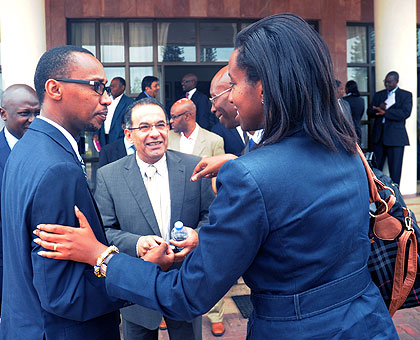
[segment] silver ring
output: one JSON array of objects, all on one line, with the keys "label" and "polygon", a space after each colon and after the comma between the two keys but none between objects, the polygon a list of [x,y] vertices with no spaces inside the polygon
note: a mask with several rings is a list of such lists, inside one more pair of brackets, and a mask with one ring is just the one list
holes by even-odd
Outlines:
[{"label": "silver ring", "polygon": [[57,249],[57,243],[55,243],[54,246],[54,251],[58,250]]}]

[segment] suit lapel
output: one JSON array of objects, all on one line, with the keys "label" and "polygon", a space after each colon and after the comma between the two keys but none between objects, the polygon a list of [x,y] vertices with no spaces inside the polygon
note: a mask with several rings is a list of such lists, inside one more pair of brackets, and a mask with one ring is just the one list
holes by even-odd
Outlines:
[{"label": "suit lapel", "polygon": [[177,156],[175,152],[168,150],[166,154],[167,158],[167,163],[169,179],[170,194],[171,200],[171,206],[170,229],[172,229],[174,222],[180,219],[181,215],[182,207],[184,200],[186,175],[185,172],[185,167],[182,163],[182,160]]},{"label": "suit lapel", "polygon": [[161,236],[161,235],[153,209],[153,208],[148,197],[147,191],[145,186],[138,166],[136,160],[135,154],[134,154],[127,158],[126,163],[124,167],[124,176],[129,189],[130,190],[138,205],[146,220],[155,234]]},{"label": "suit lapel", "polygon": [[239,133],[237,129],[235,128],[229,130],[237,141],[239,143],[244,146],[245,146],[244,142],[243,142],[242,138]]},{"label": "suit lapel", "polygon": [[[204,155],[204,149],[205,149],[206,145],[206,140],[203,134],[203,133],[201,126],[200,128],[197,135],[197,139],[194,146],[192,155]],[[206,156],[212,156],[210,155],[205,155]]]}]

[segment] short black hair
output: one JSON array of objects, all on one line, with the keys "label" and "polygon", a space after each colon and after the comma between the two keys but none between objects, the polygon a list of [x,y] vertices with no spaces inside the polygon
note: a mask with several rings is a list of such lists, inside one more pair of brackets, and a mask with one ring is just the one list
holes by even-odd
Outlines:
[{"label": "short black hair", "polygon": [[126,86],[126,82],[124,78],[120,77],[115,77],[111,80],[114,80],[115,79],[119,81],[120,85],[124,86],[125,88]]},{"label": "short black hair", "polygon": [[141,87],[143,92],[145,91],[146,87],[148,87],[150,88],[153,82],[157,81],[158,83],[159,79],[157,77],[153,76],[145,76],[142,81]]},{"label": "short black hair", "polygon": [[386,76],[386,77],[391,76],[393,76],[398,83],[399,79],[399,75],[396,71],[393,71],[389,72]]},{"label": "short black hair", "polygon": [[360,91],[359,93],[357,82],[353,80],[349,80],[346,84],[345,86],[346,90],[347,93],[351,93],[354,96],[360,96]]},{"label": "short black hair", "polygon": [[147,97],[134,102],[128,106],[125,113],[123,117],[123,121],[122,123],[126,129],[131,128],[132,126],[132,113],[133,109],[137,106],[144,105],[156,105],[160,107],[163,111],[165,115],[166,120],[167,120],[166,116],[167,117],[165,108],[159,101],[154,98],[150,97]]},{"label": "short black hair", "polygon": [[76,52],[89,54],[93,56],[91,52],[81,47],[72,45],[65,45],[52,48],[45,52],[41,57],[37,65],[34,77],[34,83],[36,91],[41,107],[43,103],[45,92],[45,84],[48,79],[61,78],[65,78],[69,76],[70,68],[74,60],[73,61],[72,53]]},{"label": "short black hair", "polygon": [[350,153],[356,153],[356,135],[352,126],[340,111],[337,103],[335,80],[331,58],[326,44],[315,30],[301,18],[293,14],[277,14],[260,20],[239,32],[235,40],[236,60],[238,67],[246,72],[247,80],[251,85],[261,80],[263,90],[264,112],[265,116],[264,133],[260,145],[274,144],[296,131],[301,129],[314,140],[332,150],[336,151],[339,144]]}]

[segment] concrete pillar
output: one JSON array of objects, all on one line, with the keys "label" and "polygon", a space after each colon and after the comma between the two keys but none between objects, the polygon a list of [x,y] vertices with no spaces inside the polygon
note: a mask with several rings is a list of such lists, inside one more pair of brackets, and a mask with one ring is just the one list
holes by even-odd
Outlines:
[{"label": "concrete pillar", "polygon": [[374,15],[376,59],[376,91],[380,90],[384,88],[383,80],[389,71],[397,71],[400,77],[399,86],[413,94],[413,109],[410,117],[406,122],[406,127],[411,145],[405,147],[400,188],[403,195],[411,195],[416,194],[417,188],[417,86],[417,54],[416,49],[417,45],[416,34],[416,0],[406,0],[402,1],[388,0],[374,0]]},{"label": "concrete pillar", "polygon": [[23,83],[33,87],[33,79],[36,66],[39,59],[46,49],[46,32],[45,5],[44,0],[0,0],[1,48],[2,74],[2,86],[4,90],[9,86],[16,83]]}]

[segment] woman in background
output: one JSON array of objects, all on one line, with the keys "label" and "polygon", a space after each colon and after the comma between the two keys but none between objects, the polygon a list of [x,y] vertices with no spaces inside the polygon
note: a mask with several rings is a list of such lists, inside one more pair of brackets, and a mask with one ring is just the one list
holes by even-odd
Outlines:
[{"label": "woman in background", "polygon": [[[201,227],[199,245],[186,259],[181,269],[165,272],[157,265],[120,253],[112,257],[107,264],[106,285],[108,294],[160,311],[172,319],[191,319],[206,312],[224,295],[241,275],[250,289],[254,309],[248,324],[248,339],[398,339],[397,334],[384,302],[376,286],[372,283],[367,266],[370,249],[368,234],[369,216],[369,194],[365,170],[356,152],[356,134],[337,106],[332,64],[326,45],[320,37],[303,19],[291,14],[279,14],[259,21],[240,32],[236,38],[235,49],[229,61],[229,71],[232,87],[229,97],[238,111],[237,117],[243,130],[265,129],[262,140],[257,149],[223,165],[217,177],[218,194],[210,209],[210,225]],[[95,264],[99,255],[107,248],[93,238],[88,226],[79,229],[52,225],[41,225],[37,242],[50,251],[44,251],[39,255],[57,259],[68,259]],[[165,266],[174,258],[171,251],[163,244],[150,250],[147,257]]]},{"label": "woman in background", "polygon": [[347,96],[342,98],[347,101],[350,105],[354,126],[357,136],[359,145],[361,141],[361,119],[364,113],[365,109],[365,105],[364,101],[360,96],[357,83],[353,80],[349,80],[345,85],[345,89]]}]

